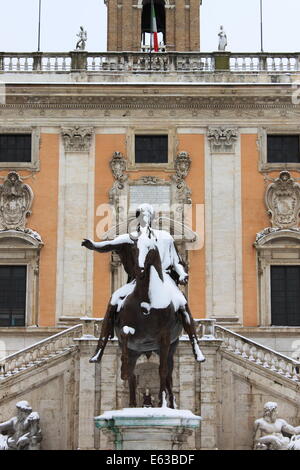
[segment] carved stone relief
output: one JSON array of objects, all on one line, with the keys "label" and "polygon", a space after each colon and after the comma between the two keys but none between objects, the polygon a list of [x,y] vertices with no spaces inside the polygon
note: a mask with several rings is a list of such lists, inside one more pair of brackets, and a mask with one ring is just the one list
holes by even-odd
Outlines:
[{"label": "carved stone relief", "polygon": [[109,201],[115,208],[118,213],[120,208],[119,209],[120,198],[128,199],[129,195],[128,185],[147,186],[158,186],[162,185],[170,187],[170,205],[176,203],[180,205],[191,204],[191,191],[188,187],[185,181],[191,166],[191,160],[189,154],[186,152],[180,152],[177,156],[174,163],[175,174],[171,176],[171,182],[151,175],[143,176],[137,180],[130,180],[130,177],[126,173],[127,167],[125,157],[119,152],[114,152],[110,165],[115,181],[112,187],[109,191]]},{"label": "carved stone relief", "polygon": [[0,230],[25,230],[26,220],[31,214],[30,210],[33,199],[33,193],[30,187],[22,182],[17,172],[10,172],[2,185],[0,185]]},{"label": "carved stone relief", "polygon": [[93,134],[93,127],[87,128],[81,128],[78,126],[76,126],[72,128],[62,128],[62,136],[65,149],[66,152],[89,152]]},{"label": "carved stone relief", "polygon": [[279,176],[268,187],[266,193],[265,200],[269,216],[270,216],[272,227],[281,229],[286,228],[297,228],[299,223],[300,203],[300,186],[292,177],[288,171],[282,171]]},{"label": "carved stone relief", "polygon": [[175,171],[176,173],[171,178],[176,184],[176,202],[183,204],[191,204],[192,200],[191,199],[191,192],[190,188],[186,185],[185,179],[189,172],[191,165],[191,160],[188,152],[180,152],[177,156],[174,163]]},{"label": "carved stone relief", "polygon": [[116,209],[119,203],[119,198],[122,194],[125,187],[125,183],[128,179],[128,177],[125,173],[127,167],[126,160],[121,152],[114,152],[114,153],[110,162],[110,165],[115,181],[112,187],[109,191],[109,202],[114,205]]},{"label": "carved stone relief", "polygon": [[209,128],[207,136],[210,144],[210,149],[211,153],[235,153],[235,145],[238,138],[238,129],[232,128],[218,127],[220,128]]}]

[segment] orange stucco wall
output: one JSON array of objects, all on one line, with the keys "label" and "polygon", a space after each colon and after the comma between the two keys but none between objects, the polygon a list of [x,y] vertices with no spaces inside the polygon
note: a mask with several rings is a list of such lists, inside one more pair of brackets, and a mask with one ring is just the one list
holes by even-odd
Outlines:
[{"label": "orange stucco wall", "polygon": [[[27,220],[26,226],[38,232],[41,236],[45,246],[41,249],[40,256],[39,293],[39,314],[38,322],[39,326],[55,326],[56,292],[57,228],[58,202],[58,176],[59,154],[59,136],[51,134],[41,134],[40,141],[40,165],[41,171],[33,174],[27,171],[18,170],[18,174],[26,179],[22,180],[32,188],[34,194],[34,198],[31,210],[32,214]],[[1,176],[7,176],[9,170],[1,172]]]},{"label": "orange stucco wall", "polygon": [[258,303],[257,300],[257,281],[256,252],[253,246],[255,239],[255,234],[268,226],[268,219],[263,205],[265,188],[263,175],[258,172],[258,162],[257,135],[241,135],[241,142],[242,168],[242,226],[243,252],[243,288],[244,294],[243,298],[244,312],[244,326],[256,326],[258,321],[257,314]]},{"label": "orange stucco wall", "polygon": [[[256,251],[253,245],[256,234],[271,225],[267,214],[264,201],[266,188],[267,186],[264,181],[264,175],[258,171],[259,155],[256,142],[258,137],[255,133],[251,135],[241,135],[241,142],[242,168],[242,224],[243,246],[243,293],[244,315],[244,326],[260,326],[260,321],[258,314],[258,287],[256,259]],[[278,178],[280,171],[267,173],[270,178]],[[299,175],[295,172],[290,172],[296,179]]]},{"label": "orange stucco wall", "polygon": [[[108,192],[112,185],[114,180],[112,174],[109,163],[115,151],[121,151],[125,156],[126,136],[114,134],[106,135],[96,135],[95,182],[95,213],[99,204],[108,203]],[[94,253],[94,275],[93,298],[93,315],[99,317],[103,317],[105,313],[110,296],[111,290],[110,253]],[[97,225],[102,217],[96,217],[95,224],[95,241],[101,241],[97,238],[96,229]]]},{"label": "orange stucco wall", "polygon": [[[195,222],[196,204],[204,204],[205,200],[205,194],[204,155],[204,136],[193,134],[182,134],[178,136],[179,146],[177,151],[187,151],[190,155],[192,162],[191,168],[186,180],[187,185],[191,188],[192,192],[193,214],[193,229],[196,230]],[[189,271],[190,275],[189,282],[189,305],[194,318],[202,318],[206,317],[205,298],[205,246],[198,250],[190,250],[188,255],[189,263]]]},{"label": "orange stucco wall", "polygon": [[58,179],[59,157],[59,135],[49,134],[42,134],[40,148],[40,164],[41,170],[36,176],[34,180],[30,178],[29,183],[33,190],[35,196],[32,211],[32,216],[29,220],[28,225],[30,228],[35,229],[39,232],[44,242],[44,246],[41,251],[40,262],[39,291],[40,289],[39,308],[39,326],[55,326],[56,296],[56,278],[57,256],[57,234],[58,212]]}]

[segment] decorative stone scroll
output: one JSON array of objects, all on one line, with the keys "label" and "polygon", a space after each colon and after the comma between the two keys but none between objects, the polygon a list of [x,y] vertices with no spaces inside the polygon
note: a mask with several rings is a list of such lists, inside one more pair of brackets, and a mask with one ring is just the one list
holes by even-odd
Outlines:
[{"label": "decorative stone scroll", "polygon": [[31,214],[30,210],[33,199],[33,193],[30,187],[22,182],[17,172],[10,172],[2,185],[0,185],[0,230],[25,230],[26,220]]},{"label": "decorative stone scroll", "polygon": [[211,153],[235,153],[235,145],[238,138],[238,130],[235,128],[229,128],[221,127],[219,128],[209,128],[207,136],[210,144],[210,149]]},{"label": "decorative stone scroll", "polygon": [[109,202],[117,208],[119,199],[125,187],[124,183],[128,180],[128,176],[125,174],[127,166],[126,164],[126,160],[121,152],[114,152],[111,160],[110,165],[115,181],[112,187],[109,191]]},{"label": "decorative stone scroll", "polygon": [[191,199],[191,191],[188,187],[185,181],[184,181],[188,174],[191,166],[191,160],[188,152],[180,152],[177,156],[174,163],[175,173],[171,178],[176,184],[176,202],[183,204],[191,204],[192,200]]},{"label": "decorative stone scroll", "polygon": [[278,178],[274,179],[272,183],[268,186],[265,197],[265,201],[271,221],[272,227],[281,229],[292,228],[297,228],[299,224],[300,202],[300,186],[292,177],[288,171],[282,171]]},{"label": "decorative stone scroll", "polygon": [[93,128],[83,128],[76,126],[72,128],[62,128],[62,132],[61,130],[65,151],[68,152],[89,152],[93,134]]}]

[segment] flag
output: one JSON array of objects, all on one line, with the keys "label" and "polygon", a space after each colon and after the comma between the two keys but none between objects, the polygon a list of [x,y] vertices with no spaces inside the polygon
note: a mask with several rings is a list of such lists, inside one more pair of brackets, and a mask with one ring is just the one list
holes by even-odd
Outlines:
[{"label": "flag", "polygon": [[157,52],[158,52],[159,49],[158,44],[158,40],[157,25],[155,11],[153,0],[151,0],[151,35],[153,35],[153,39],[154,51]]}]

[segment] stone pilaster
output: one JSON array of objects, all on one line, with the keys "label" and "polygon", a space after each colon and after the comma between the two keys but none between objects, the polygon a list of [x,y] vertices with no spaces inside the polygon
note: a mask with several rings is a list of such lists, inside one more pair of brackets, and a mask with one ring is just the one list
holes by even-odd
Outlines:
[{"label": "stone pilaster", "polygon": [[[99,377],[101,386],[100,399],[100,408],[97,412],[102,413],[117,408],[117,383],[120,372],[118,369],[118,354],[116,344],[109,342],[106,347],[105,352],[101,361],[100,370],[100,375]],[[102,432],[100,438],[100,448],[103,450],[107,450],[111,449],[111,437],[106,433]]]},{"label": "stone pilaster", "polygon": [[93,418],[95,414],[96,407],[95,398],[95,365],[88,362],[90,358],[93,355],[96,344],[96,338],[93,342],[90,337],[83,337],[74,341],[79,344],[78,386],[79,391],[78,396],[78,448],[81,450],[92,450],[95,448],[94,437],[94,423]]},{"label": "stone pilaster", "polygon": [[220,383],[221,379],[220,368],[220,363],[221,359],[218,351],[222,343],[222,340],[200,340],[200,346],[206,359],[205,362],[201,364],[200,377],[200,414],[202,418],[201,429],[200,450],[216,450],[218,445],[219,425],[220,421],[219,417],[220,413]]},{"label": "stone pilaster", "polygon": [[58,241],[57,264],[57,286],[56,307],[57,319],[64,317],[80,317],[84,315],[92,316],[93,274],[93,253],[79,246],[83,238],[93,238],[94,222],[94,170],[95,160],[93,128],[76,126],[71,128],[62,128],[61,135],[59,174]]},{"label": "stone pilaster", "polygon": [[243,302],[242,294],[243,290],[242,265],[242,241],[241,234],[242,218],[241,195],[241,157],[239,131],[235,128],[224,125],[219,127],[209,128],[206,141],[205,158],[206,175],[205,194],[205,251],[207,267],[206,285],[207,305],[206,310],[209,316],[223,322],[242,322]]}]

